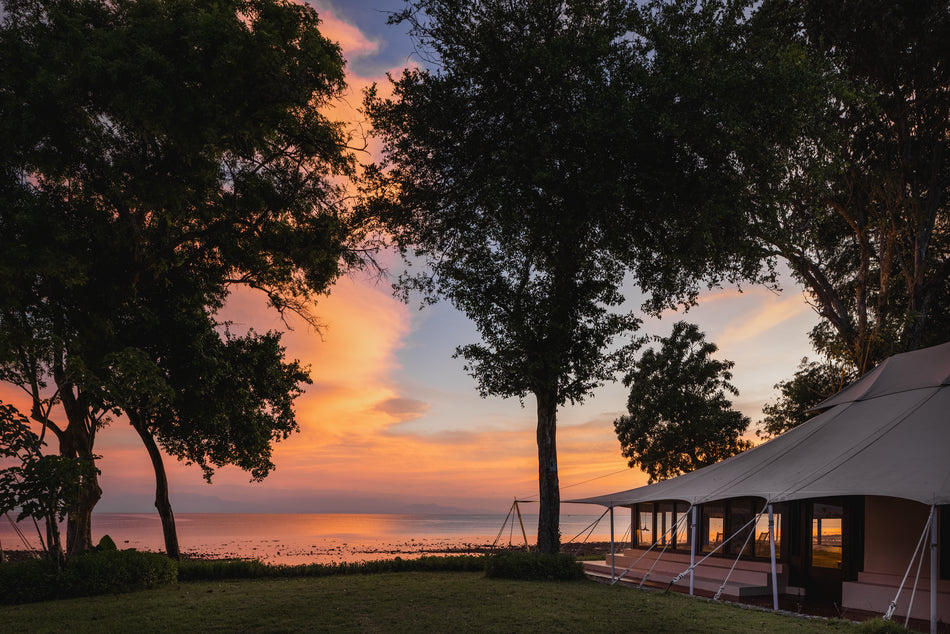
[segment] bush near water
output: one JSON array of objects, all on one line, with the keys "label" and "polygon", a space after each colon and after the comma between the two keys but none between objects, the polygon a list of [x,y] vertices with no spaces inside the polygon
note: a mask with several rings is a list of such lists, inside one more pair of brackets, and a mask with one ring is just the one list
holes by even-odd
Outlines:
[{"label": "bush near water", "polygon": [[172,560],[161,554],[128,550],[105,550],[90,551],[73,559],[60,571],[47,561],[38,559],[0,564],[0,604],[15,604],[65,598],[129,592],[154,588],[178,582],[257,578],[308,577],[407,572],[485,572],[487,577],[530,580],[575,580],[584,578],[583,568],[572,555],[562,553],[554,555],[522,551],[488,555],[425,556],[413,559],[400,558],[350,563],[294,565],[267,565],[255,560]]},{"label": "bush near water", "polygon": [[488,557],[486,568],[486,576],[493,578],[499,578],[523,580],[539,580],[568,581],[584,579],[585,575],[582,565],[572,555],[563,553],[548,554],[522,551],[504,553]]},{"label": "bush near water", "polygon": [[71,560],[63,569],[59,570],[49,561],[37,559],[0,564],[0,604],[13,604],[65,598],[121,593],[154,588],[176,582],[178,573],[177,562],[159,554],[129,550],[105,550],[85,553]]}]

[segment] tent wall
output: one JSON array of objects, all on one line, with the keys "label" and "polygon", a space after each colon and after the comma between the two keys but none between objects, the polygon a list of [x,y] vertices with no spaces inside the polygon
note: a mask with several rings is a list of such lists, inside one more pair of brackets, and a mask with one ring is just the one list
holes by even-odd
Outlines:
[{"label": "tent wall", "polygon": [[[867,497],[865,506],[866,538],[864,568],[854,580],[844,582],[842,590],[842,608],[883,613],[894,598],[901,581],[912,559],[917,538],[928,518],[929,507],[915,502],[889,497]],[[930,550],[926,547],[911,614],[912,618],[926,620],[930,618]],[[950,623],[950,580],[945,569],[937,583],[937,619]],[[910,575],[897,603],[895,618],[907,615],[917,567],[914,562]],[[945,547],[942,538],[940,546]]]},{"label": "tent wall", "polygon": [[[916,541],[914,537],[918,535],[929,517],[929,507],[909,500],[871,496],[866,499],[865,514],[865,555],[863,568],[865,572],[887,574],[903,575],[912,556]],[[929,571],[929,553],[924,560],[923,569]]]}]

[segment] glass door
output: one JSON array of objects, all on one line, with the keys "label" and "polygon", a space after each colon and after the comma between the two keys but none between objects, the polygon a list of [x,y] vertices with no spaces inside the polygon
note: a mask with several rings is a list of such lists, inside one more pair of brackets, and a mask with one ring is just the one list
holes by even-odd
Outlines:
[{"label": "glass door", "polygon": [[809,594],[821,598],[840,600],[843,579],[842,568],[844,548],[844,506],[840,503],[823,501],[810,503],[810,541],[808,571],[807,573]]}]

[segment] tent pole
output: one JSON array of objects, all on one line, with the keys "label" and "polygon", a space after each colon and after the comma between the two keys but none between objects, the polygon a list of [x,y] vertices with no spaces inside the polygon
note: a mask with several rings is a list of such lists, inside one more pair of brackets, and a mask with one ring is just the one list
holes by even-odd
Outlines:
[{"label": "tent pole", "polygon": [[770,547],[771,571],[773,602],[773,610],[779,610],[778,593],[776,554],[775,533],[773,506],[770,502],[768,506],[769,519],[768,520]]},{"label": "tent pole", "polygon": [[611,582],[613,583],[615,576],[615,549],[614,545],[615,541],[614,524],[614,506],[609,506],[610,514],[610,544],[611,566]]},{"label": "tent pole", "polygon": [[691,534],[690,587],[689,592],[690,596],[694,596],[695,565],[695,561],[697,548],[697,506],[694,504],[691,511]]},{"label": "tent pole", "polygon": [[[530,550],[523,521],[520,511],[520,508],[517,499],[513,502],[513,506],[517,514],[520,525],[525,543],[525,550]],[[513,524],[513,518],[512,521]]]},{"label": "tent pole", "polygon": [[936,634],[937,630],[937,591],[938,569],[938,545],[937,524],[936,505],[931,505],[930,530],[930,554],[931,562],[930,579],[930,630],[931,634]]}]

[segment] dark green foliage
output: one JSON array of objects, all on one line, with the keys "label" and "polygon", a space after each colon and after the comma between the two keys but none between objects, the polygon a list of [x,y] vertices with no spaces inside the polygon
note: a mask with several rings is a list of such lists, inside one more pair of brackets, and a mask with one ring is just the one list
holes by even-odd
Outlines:
[{"label": "dark green foliage", "polygon": [[803,358],[793,378],[779,383],[774,386],[779,392],[779,398],[763,407],[764,417],[755,433],[761,438],[770,438],[799,425],[817,414],[810,409],[839,391],[854,379],[854,373],[842,368],[836,368],[827,363],[809,362],[807,358]]},{"label": "dark green foliage", "polygon": [[706,341],[696,325],[677,321],[670,336],[657,339],[659,350],[647,349],[624,380],[631,389],[627,405],[628,414],[615,420],[614,425],[624,456],[629,459],[629,467],[639,467],[648,474],[650,482],[666,479],[722,460],[751,447],[753,443],[740,437],[750,423],[749,419],[733,408],[725,393],[739,394],[730,381],[733,362],[715,359],[716,345]]},{"label": "dark green foliage", "polygon": [[394,20],[406,23],[432,69],[408,69],[392,81],[393,98],[383,99],[373,87],[366,96],[366,111],[383,146],[384,162],[367,170],[368,209],[381,218],[399,247],[427,264],[426,272],[401,279],[404,292],[419,291],[431,302],[444,297],[474,321],[482,341],[456,348],[483,395],[536,399],[539,470],[539,549],[557,552],[559,496],[556,447],[557,408],[580,401],[626,366],[640,319],[626,307],[623,290],[629,274],[648,293],[647,309],[655,311],[693,301],[705,282],[756,276],[760,265],[759,253],[750,258],[736,183],[726,172],[731,162],[698,153],[698,140],[680,134],[660,86],[648,75],[649,55],[630,34],[638,27],[636,11],[623,0],[509,1],[413,0]]},{"label": "dark green foliage", "polygon": [[0,563],[0,603],[8,605],[53,599],[59,596],[62,571],[57,571],[56,565],[47,559],[30,559],[25,561]]},{"label": "dark green foliage", "polygon": [[[744,197],[764,254],[784,259],[822,318],[810,335],[817,350],[836,365],[845,365],[859,376],[891,354],[947,341],[950,318],[950,135],[950,70],[946,44],[950,37],[950,17],[945,0],[858,0],[851,2],[800,0],[673,2],[663,0],[649,4],[650,24],[643,36],[656,48],[655,61],[680,106],[672,111],[684,136],[712,140],[703,149],[733,162],[737,178],[746,182]],[[693,103],[693,113],[681,111]]]},{"label": "dark green foliage", "polygon": [[[57,439],[64,457],[92,459],[96,431],[118,413],[125,413],[153,458],[159,492],[164,486],[158,441],[174,456],[200,464],[207,474],[222,464],[237,464],[259,480],[271,470],[270,445],[297,430],[292,405],[306,379],[306,369],[286,358],[277,333],[230,332],[216,315],[235,287],[257,288],[277,311],[294,311],[313,322],[309,307],[349,265],[358,263],[344,198],[345,182],[355,167],[344,126],[323,116],[324,107],[344,92],[344,61],[338,46],[321,35],[318,15],[308,6],[276,0],[15,0],[4,3],[0,23],[0,224],[0,379],[24,389],[32,397],[30,417]],[[80,512],[71,514],[69,540],[78,550],[91,546],[91,511],[101,493],[94,477],[84,480]],[[171,519],[168,503],[160,491],[157,503],[166,523]]]},{"label": "dark green foliage", "polygon": [[272,568],[257,560],[245,560],[241,559],[229,560],[197,560],[183,559],[178,562],[178,576],[181,581],[226,579],[233,578],[258,578],[274,576]]},{"label": "dark green foliage", "polygon": [[479,555],[453,555],[451,556],[427,556],[410,559],[397,558],[362,562],[322,564],[284,565],[266,565],[256,560],[184,560],[179,563],[178,575],[180,581],[230,579],[237,578],[312,577],[321,577],[354,574],[367,574],[397,572],[459,572],[480,571],[485,569],[487,557]]},{"label": "dark green foliage", "polygon": [[499,578],[525,580],[574,581],[585,579],[583,567],[572,555],[564,553],[544,553],[524,551],[492,555],[488,557],[486,568],[486,576],[490,578]]},{"label": "dark green foliage", "polygon": [[66,569],[63,584],[65,596],[90,596],[102,594],[127,592],[149,589],[176,582],[177,576],[177,562],[162,554],[144,552],[129,549],[85,553],[72,559]]},{"label": "dark green foliage", "polygon": [[104,551],[114,551],[118,550],[116,545],[113,539],[108,535],[104,535],[96,546],[96,550],[101,552]]},{"label": "dark green foliage", "polygon": [[463,572],[484,571],[489,557],[480,555],[428,556],[410,559],[398,558],[348,563],[288,565],[267,565],[255,560],[172,560],[164,555],[130,550],[98,550],[85,553],[69,561],[64,569],[59,571],[47,560],[36,559],[0,564],[0,604],[13,604],[63,598],[145,590],[180,581],[270,578],[323,577],[344,575],[404,572]]},{"label": "dark green foliage", "polygon": [[17,512],[17,521],[29,517],[45,526],[44,550],[47,560],[58,568],[63,562],[59,525],[71,512],[75,512],[80,503],[80,490],[76,482],[93,477],[98,473],[93,461],[81,458],[42,454],[40,438],[30,430],[27,420],[14,407],[0,402],[0,459],[6,459],[1,464],[11,464],[0,470],[0,514]]},{"label": "dark green foliage", "polygon": [[154,588],[175,582],[177,578],[177,563],[164,555],[130,550],[111,550],[101,552],[91,551],[71,559],[63,569],[57,571],[56,567],[46,560],[30,560],[0,565],[0,603],[11,604],[74,597],[121,593]]}]

